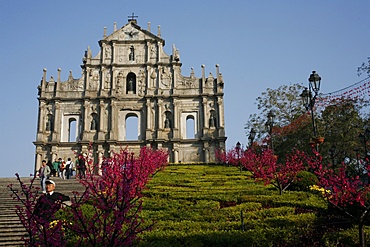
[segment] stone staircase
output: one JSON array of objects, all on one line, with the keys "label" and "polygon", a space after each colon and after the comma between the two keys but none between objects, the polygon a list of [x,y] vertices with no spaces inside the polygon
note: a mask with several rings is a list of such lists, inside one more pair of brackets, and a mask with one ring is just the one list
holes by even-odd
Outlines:
[{"label": "stone staircase", "polygon": [[[24,246],[24,242],[21,241],[21,239],[26,233],[24,228],[15,212],[15,205],[19,203],[12,198],[12,193],[8,187],[9,184],[13,184],[13,188],[19,188],[19,184],[16,178],[0,178],[0,246]],[[82,192],[84,188],[75,178],[63,180],[57,177],[56,178],[52,177],[56,184],[56,189],[54,190],[64,194],[72,197],[72,191],[77,191]],[[29,184],[30,178],[20,178],[24,183]],[[35,186],[39,187],[40,182],[37,178],[34,183]]]}]

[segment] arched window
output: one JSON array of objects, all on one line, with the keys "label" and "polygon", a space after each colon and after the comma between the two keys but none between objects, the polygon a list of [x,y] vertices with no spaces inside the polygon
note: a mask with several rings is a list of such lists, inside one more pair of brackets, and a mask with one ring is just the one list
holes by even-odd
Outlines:
[{"label": "arched window", "polygon": [[188,117],[187,115],[186,122],[186,139],[194,139],[195,137],[195,123],[194,116],[190,115]]},{"label": "arched window", "polygon": [[128,72],[126,83],[126,94],[136,94],[136,75],[134,73],[130,72],[129,74]]},{"label": "arched window", "polygon": [[71,118],[69,119],[68,136],[68,142],[76,142],[77,138],[77,122],[75,118]]},{"label": "arched window", "polygon": [[127,115],[126,120],[125,127],[126,125],[126,140],[138,140],[139,134],[138,129],[139,131],[138,124],[138,117],[134,114],[129,114],[131,115]]}]

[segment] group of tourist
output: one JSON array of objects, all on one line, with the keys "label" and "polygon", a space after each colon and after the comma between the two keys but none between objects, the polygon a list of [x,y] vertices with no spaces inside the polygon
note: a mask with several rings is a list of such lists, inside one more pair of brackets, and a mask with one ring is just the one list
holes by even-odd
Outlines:
[{"label": "group of tourist", "polygon": [[[68,179],[74,176],[78,176],[81,178],[85,177],[86,167],[86,161],[83,155],[79,155],[78,159],[76,160],[75,165],[69,157],[66,162],[60,158],[56,160],[52,163],[45,160],[42,161],[42,164],[39,170],[39,175],[41,183],[42,191],[43,192],[39,198],[38,196],[37,202],[34,209],[34,214],[36,218],[37,222],[43,226],[45,223],[50,222],[54,219],[54,214],[63,206],[63,202],[70,201],[70,197],[58,192],[54,192],[56,184],[53,180],[50,179],[51,176],[58,176],[62,179]],[[76,169],[77,167],[78,174],[76,174]]]},{"label": "group of tourist", "polygon": [[86,163],[84,155],[79,155],[75,162],[75,164],[69,157],[66,162],[61,158],[56,159],[52,164],[50,160],[49,161],[43,160],[39,172],[40,181],[43,193],[46,193],[46,186],[45,182],[51,177],[58,177],[62,179],[69,179],[73,177],[78,176],[81,178],[85,178],[86,170]]}]

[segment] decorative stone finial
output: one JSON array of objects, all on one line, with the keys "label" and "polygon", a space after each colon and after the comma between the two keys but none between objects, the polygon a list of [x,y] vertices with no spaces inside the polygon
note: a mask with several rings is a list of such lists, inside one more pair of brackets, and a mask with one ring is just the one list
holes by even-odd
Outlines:
[{"label": "decorative stone finial", "polygon": [[61,80],[61,68],[58,68],[57,71],[58,71],[58,75],[57,82],[60,82]]}]

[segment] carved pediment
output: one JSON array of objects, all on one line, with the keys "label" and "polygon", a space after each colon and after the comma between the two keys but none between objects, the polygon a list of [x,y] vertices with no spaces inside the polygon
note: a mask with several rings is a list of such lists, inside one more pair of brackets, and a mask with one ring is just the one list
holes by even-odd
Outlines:
[{"label": "carved pediment", "polygon": [[117,30],[110,35],[103,39],[106,41],[133,41],[140,40],[142,41],[150,39],[162,42],[164,45],[164,40],[150,32],[141,28],[141,27],[132,22],[130,22],[121,28]]}]

